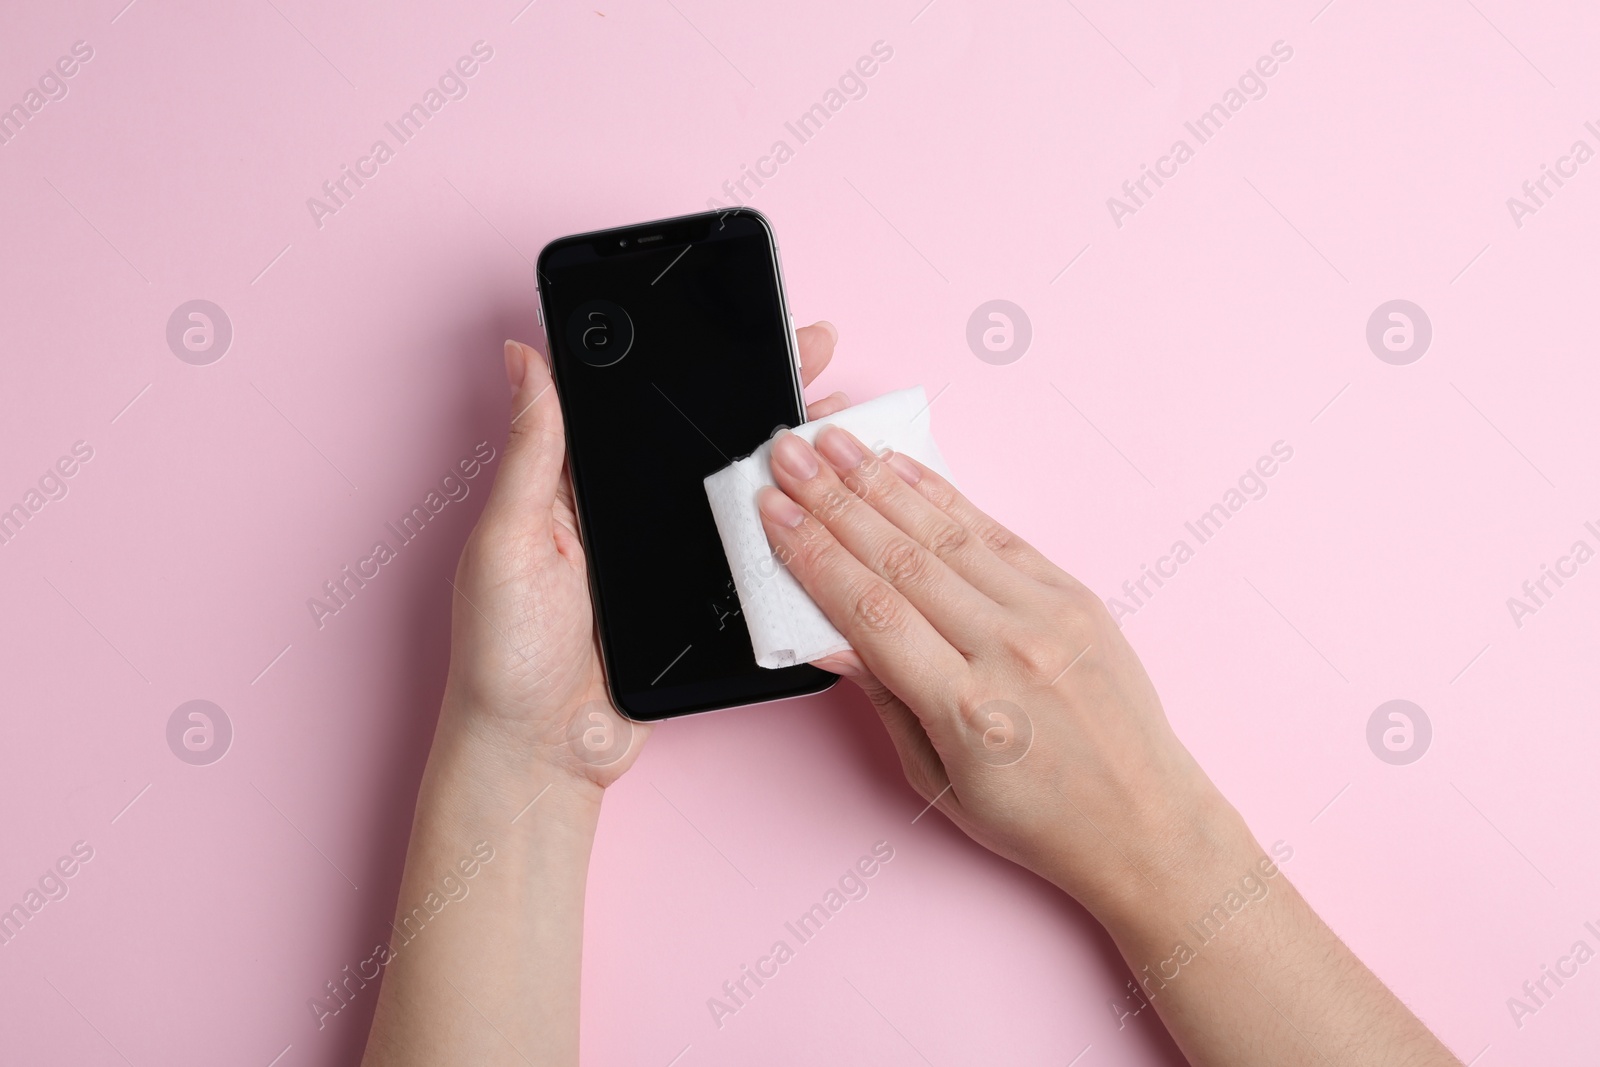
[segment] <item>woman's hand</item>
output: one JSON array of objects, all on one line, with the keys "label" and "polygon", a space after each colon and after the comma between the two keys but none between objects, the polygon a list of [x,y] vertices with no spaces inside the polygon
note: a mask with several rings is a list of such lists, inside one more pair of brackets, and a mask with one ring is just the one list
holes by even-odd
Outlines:
[{"label": "woman's hand", "polygon": [[901,454],[877,456],[848,433],[834,426],[821,432],[815,450],[791,433],[774,447],[772,467],[777,485],[759,498],[765,525],[776,552],[854,648],[816,665],[854,678],[880,712],[912,787],[977,841],[1055,882],[1097,913],[1132,901],[1194,853],[1184,846],[1213,837],[1246,842],[1249,834],[1170,729],[1156,692],[1138,659],[1098,597],[960,495],[945,479]]},{"label": "woman's hand", "polygon": [[[856,649],[822,664],[855,677],[879,708],[913,785],[977,839],[1071,891],[1105,922],[1192,1063],[1233,1067],[1311,1063],[1447,1064],[1456,1062],[1320,922],[1291,888],[1253,898],[1251,919],[1231,918],[1226,938],[1166,957],[1208,903],[1260,849],[1171,732],[1146,674],[1100,603],[1085,589],[968,503],[939,477],[900,456],[877,457],[836,428],[817,439],[826,461],[791,434],[773,449],[777,484],[760,499],[768,533],[781,556]],[[585,877],[603,789],[635,759],[646,727],[629,724],[606,700],[583,557],[565,471],[562,418],[541,356],[509,341],[505,361],[515,395],[512,433],[488,503],[457,569],[451,668],[440,725],[419,796],[390,954],[364,1062],[370,1067],[477,1062],[510,1049],[526,1064],[576,1065]],[[804,380],[811,381],[832,356],[835,331],[821,323],[800,332]],[[469,853],[482,858],[469,901],[430,916],[439,885],[448,890]],[[838,395],[811,407],[813,418],[845,405]]]},{"label": "woman's hand", "polygon": [[[505,347],[506,372],[513,391],[513,418],[504,455],[485,509],[463,552],[454,581],[451,663],[441,724],[486,734],[494,747],[518,757],[530,756],[603,788],[619,777],[635,759],[650,726],[631,722],[617,712],[608,698],[594,625],[586,565],[566,467],[562,414],[544,358],[530,346],[507,340]],[[798,330],[803,381],[808,385],[829,364],[837,334],[831,324],[821,322]],[[848,405],[843,395],[835,394],[809,406],[808,415],[814,419]]]},{"label": "woman's hand", "polygon": [[[578,1063],[580,968],[586,874],[604,791],[636,758],[649,727],[627,721],[607,700],[583,553],[566,470],[562,417],[543,356],[524,344],[505,343],[506,371],[514,394],[510,436],[485,509],[462,554],[455,578],[451,665],[440,720],[419,794],[384,978],[363,1064],[373,1067],[499,1062],[569,1067]],[[799,331],[803,381],[810,382],[829,363],[836,333],[821,322]],[[811,406],[813,417],[846,406],[837,394]],[[452,903],[442,911],[434,903],[442,892]]]},{"label": "woman's hand", "polygon": [[1285,1065],[1456,1065],[1457,1061],[1320,920],[1273,863],[1173,733],[1147,674],[1102,603],[1086,588],[967,501],[937,474],[901,455],[877,456],[844,430],[832,426],[819,433],[816,450],[791,433],[776,442],[771,462],[777,487],[764,489],[758,502],[775,551],[853,647],[817,665],[855,678],[882,716],[912,786],[977,841],[1035,871],[1076,897],[1106,926],[1133,972],[1129,995],[1111,1001],[1120,1022],[1152,1004],[1196,1067],[1281,1067]]}]

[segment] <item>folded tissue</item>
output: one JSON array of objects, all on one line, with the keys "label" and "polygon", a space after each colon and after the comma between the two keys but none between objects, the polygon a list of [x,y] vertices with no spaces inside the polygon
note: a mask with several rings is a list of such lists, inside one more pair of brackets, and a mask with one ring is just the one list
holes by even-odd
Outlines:
[{"label": "folded tissue", "polygon": [[[760,488],[775,485],[770,468],[771,439],[754,452],[705,479],[706,492],[726,554],[758,665],[774,669],[807,662],[850,648],[849,642],[837,631],[769,547],[756,504]],[[845,429],[878,454],[890,449],[908,455],[948,479],[950,475],[933,437],[927,396],[921,386],[897,391],[794,428],[793,432],[812,445],[821,429],[832,424]]]}]

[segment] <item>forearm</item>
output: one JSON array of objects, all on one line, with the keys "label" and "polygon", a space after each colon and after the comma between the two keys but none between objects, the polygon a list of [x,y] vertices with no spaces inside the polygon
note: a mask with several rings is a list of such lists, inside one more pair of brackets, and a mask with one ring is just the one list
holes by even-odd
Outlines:
[{"label": "forearm", "polygon": [[1152,884],[1139,880],[1125,896],[1096,910],[1132,969],[1137,989],[1128,991],[1123,1018],[1148,1006],[1157,1012],[1190,1062],[1198,1067],[1254,1065],[1355,1065],[1455,1065],[1459,1062],[1327,927],[1276,865],[1280,858],[1258,845],[1236,813],[1218,797],[1216,810],[1201,817],[1207,824],[1181,847],[1149,862]]},{"label": "forearm", "polygon": [[578,1015],[583,903],[588,862],[600,806],[601,788],[527,756],[478,727],[463,710],[446,706],[419,794],[387,966],[363,1065],[373,1067],[469,1062],[574,1066],[578,1061]]}]

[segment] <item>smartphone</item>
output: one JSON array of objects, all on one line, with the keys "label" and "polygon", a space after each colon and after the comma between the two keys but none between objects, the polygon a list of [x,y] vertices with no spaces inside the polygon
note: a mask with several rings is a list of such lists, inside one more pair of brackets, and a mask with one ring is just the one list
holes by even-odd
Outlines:
[{"label": "smartphone", "polygon": [[836,676],[808,665],[772,670],[757,666],[734,585],[702,484],[705,477],[754,450],[779,429],[804,422],[797,341],[783,291],[777,246],[769,222],[758,212],[738,208],[559,238],[543,248],[536,267],[541,316],[564,420],[576,509],[584,542],[606,680],[614,705],[632,719],[649,720],[815,693],[830,687]]}]

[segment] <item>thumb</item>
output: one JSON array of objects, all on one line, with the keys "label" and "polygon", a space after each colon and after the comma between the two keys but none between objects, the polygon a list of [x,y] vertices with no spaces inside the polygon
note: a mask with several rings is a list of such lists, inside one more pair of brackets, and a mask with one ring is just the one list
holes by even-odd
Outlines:
[{"label": "thumb", "polygon": [[938,753],[914,711],[891,690],[872,675],[863,672],[852,677],[877,711],[899,757],[904,775],[914,790],[925,799],[932,799],[948,787],[950,778]]},{"label": "thumb", "polygon": [[530,346],[509,339],[505,343],[506,374],[514,392],[511,407],[512,417],[503,458],[485,509],[501,520],[522,524],[547,522],[560,479],[565,452],[564,426],[553,380],[541,354]]}]

